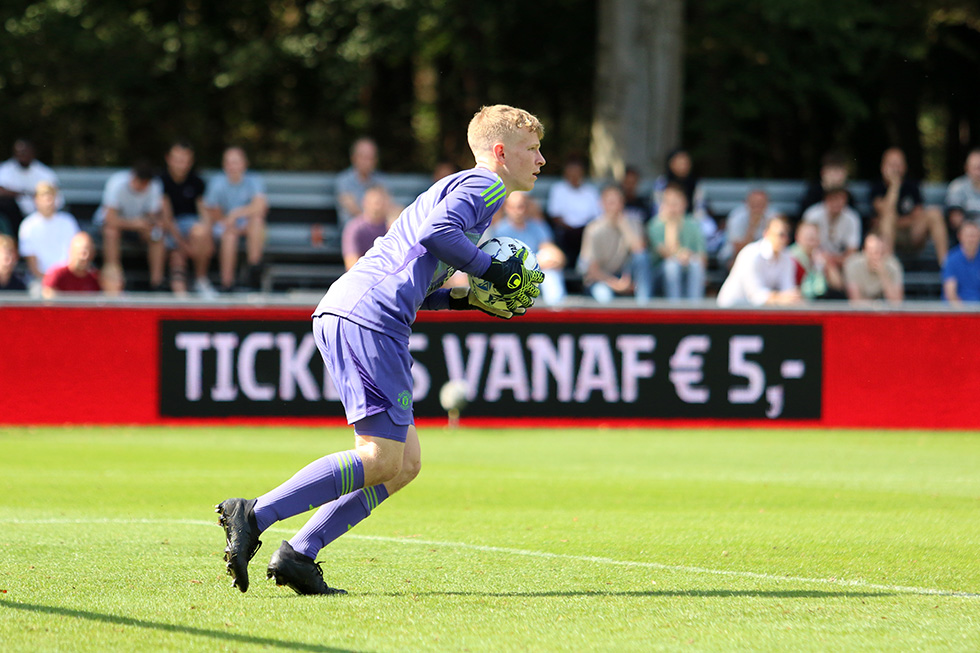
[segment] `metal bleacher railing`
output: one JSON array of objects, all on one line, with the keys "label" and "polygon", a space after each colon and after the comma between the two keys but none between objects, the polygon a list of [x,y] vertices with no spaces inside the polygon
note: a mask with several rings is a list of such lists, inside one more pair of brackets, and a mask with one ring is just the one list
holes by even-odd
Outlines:
[{"label": "metal bleacher railing", "polygon": [[[334,181],[337,174],[329,172],[290,172],[258,170],[265,182],[270,205],[265,253],[265,271],[262,282],[264,291],[326,287],[343,272],[340,237],[335,208]],[[733,208],[742,203],[749,189],[761,188],[769,194],[771,205],[780,212],[793,216],[799,214],[799,202],[807,185],[802,180],[704,179],[702,183],[708,212],[721,222]],[[118,168],[82,168],[62,167],[55,169],[67,206],[84,228],[96,235],[91,218],[101,200],[106,180]],[[939,297],[940,278],[934,255],[928,252],[920,256],[903,259],[907,295],[911,298],[930,299]],[[425,174],[395,174],[386,176],[389,191],[397,205],[406,206],[432,182]],[[849,185],[860,212],[866,216],[870,211],[869,183],[858,181]],[[928,205],[943,205],[945,183],[922,183],[924,202]],[[531,195],[543,204],[551,187],[558,177],[540,177]],[[710,283],[719,284],[725,273],[712,261]],[[206,180],[217,170],[203,170],[200,175]]]}]

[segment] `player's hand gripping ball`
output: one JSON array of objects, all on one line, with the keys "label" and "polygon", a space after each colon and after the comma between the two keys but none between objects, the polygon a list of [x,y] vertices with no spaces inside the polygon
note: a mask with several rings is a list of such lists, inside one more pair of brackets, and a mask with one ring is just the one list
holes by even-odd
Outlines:
[{"label": "player's hand gripping ball", "polygon": [[534,254],[527,245],[518,239],[507,237],[495,237],[483,243],[480,248],[491,256],[493,262],[483,278],[469,276],[470,289],[475,298],[484,304],[501,311],[510,311],[518,315],[534,304],[532,299],[540,294],[539,285],[545,279]]}]

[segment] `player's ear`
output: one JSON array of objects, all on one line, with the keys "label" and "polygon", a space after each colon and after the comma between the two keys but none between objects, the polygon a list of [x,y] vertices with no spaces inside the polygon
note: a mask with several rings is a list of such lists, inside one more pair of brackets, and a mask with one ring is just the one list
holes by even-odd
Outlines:
[{"label": "player's ear", "polygon": [[505,158],[505,147],[502,142],[498,142],[493,145],[492,150],[494,156],[497,160],[502,162]]}]

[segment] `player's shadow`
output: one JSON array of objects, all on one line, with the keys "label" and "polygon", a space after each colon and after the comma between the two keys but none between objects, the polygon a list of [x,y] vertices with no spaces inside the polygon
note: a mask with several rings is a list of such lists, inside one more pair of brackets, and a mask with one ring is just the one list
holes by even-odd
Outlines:
[{"label": "player's shadow", "polygon": [[271,648],[318,653],[347,653],[351,649],[339,649],[321,645],[240,634],[135,618],[60,607],[0,600],[0,607],[31,612],[42,613],[130,627],[199,636],[241,644],[254,644]]},{"label": "player's shadow", "polygon": [[405,596],[470,596],[512,598],[599,597],[712,597],[725,598],[746,597],[788,599],[829,598],[873,598],[893,596],[895,592],[879,591],[835,591],[813,590],[782,590],[778,591],[713,589],[705,590],[695,590],[644,590],[622,591],[588,590],[487,592],[469,591],[437,591],[415,592],[410,591],[383,593],[379,595],[394,597]]}]

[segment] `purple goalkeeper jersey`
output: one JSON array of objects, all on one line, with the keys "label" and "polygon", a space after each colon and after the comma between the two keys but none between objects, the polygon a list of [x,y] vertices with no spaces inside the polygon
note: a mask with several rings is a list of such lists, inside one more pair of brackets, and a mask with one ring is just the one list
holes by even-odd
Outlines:
[{"label": "purple goalkeeper jersey", "polygon": [[484,168],[473,168],[449,176],[438,181],[403,211],[383,237],[346,273],[331,286],[315,310],[314,316],[328,313],[348,319],[362,326],[407,342],[419,308],[448,308],[448,290],[437,291],[454,269],[480,276],[490,267],[491,258],[475,244],[486,230],[506,193],[503,181],[494,173]]}]

